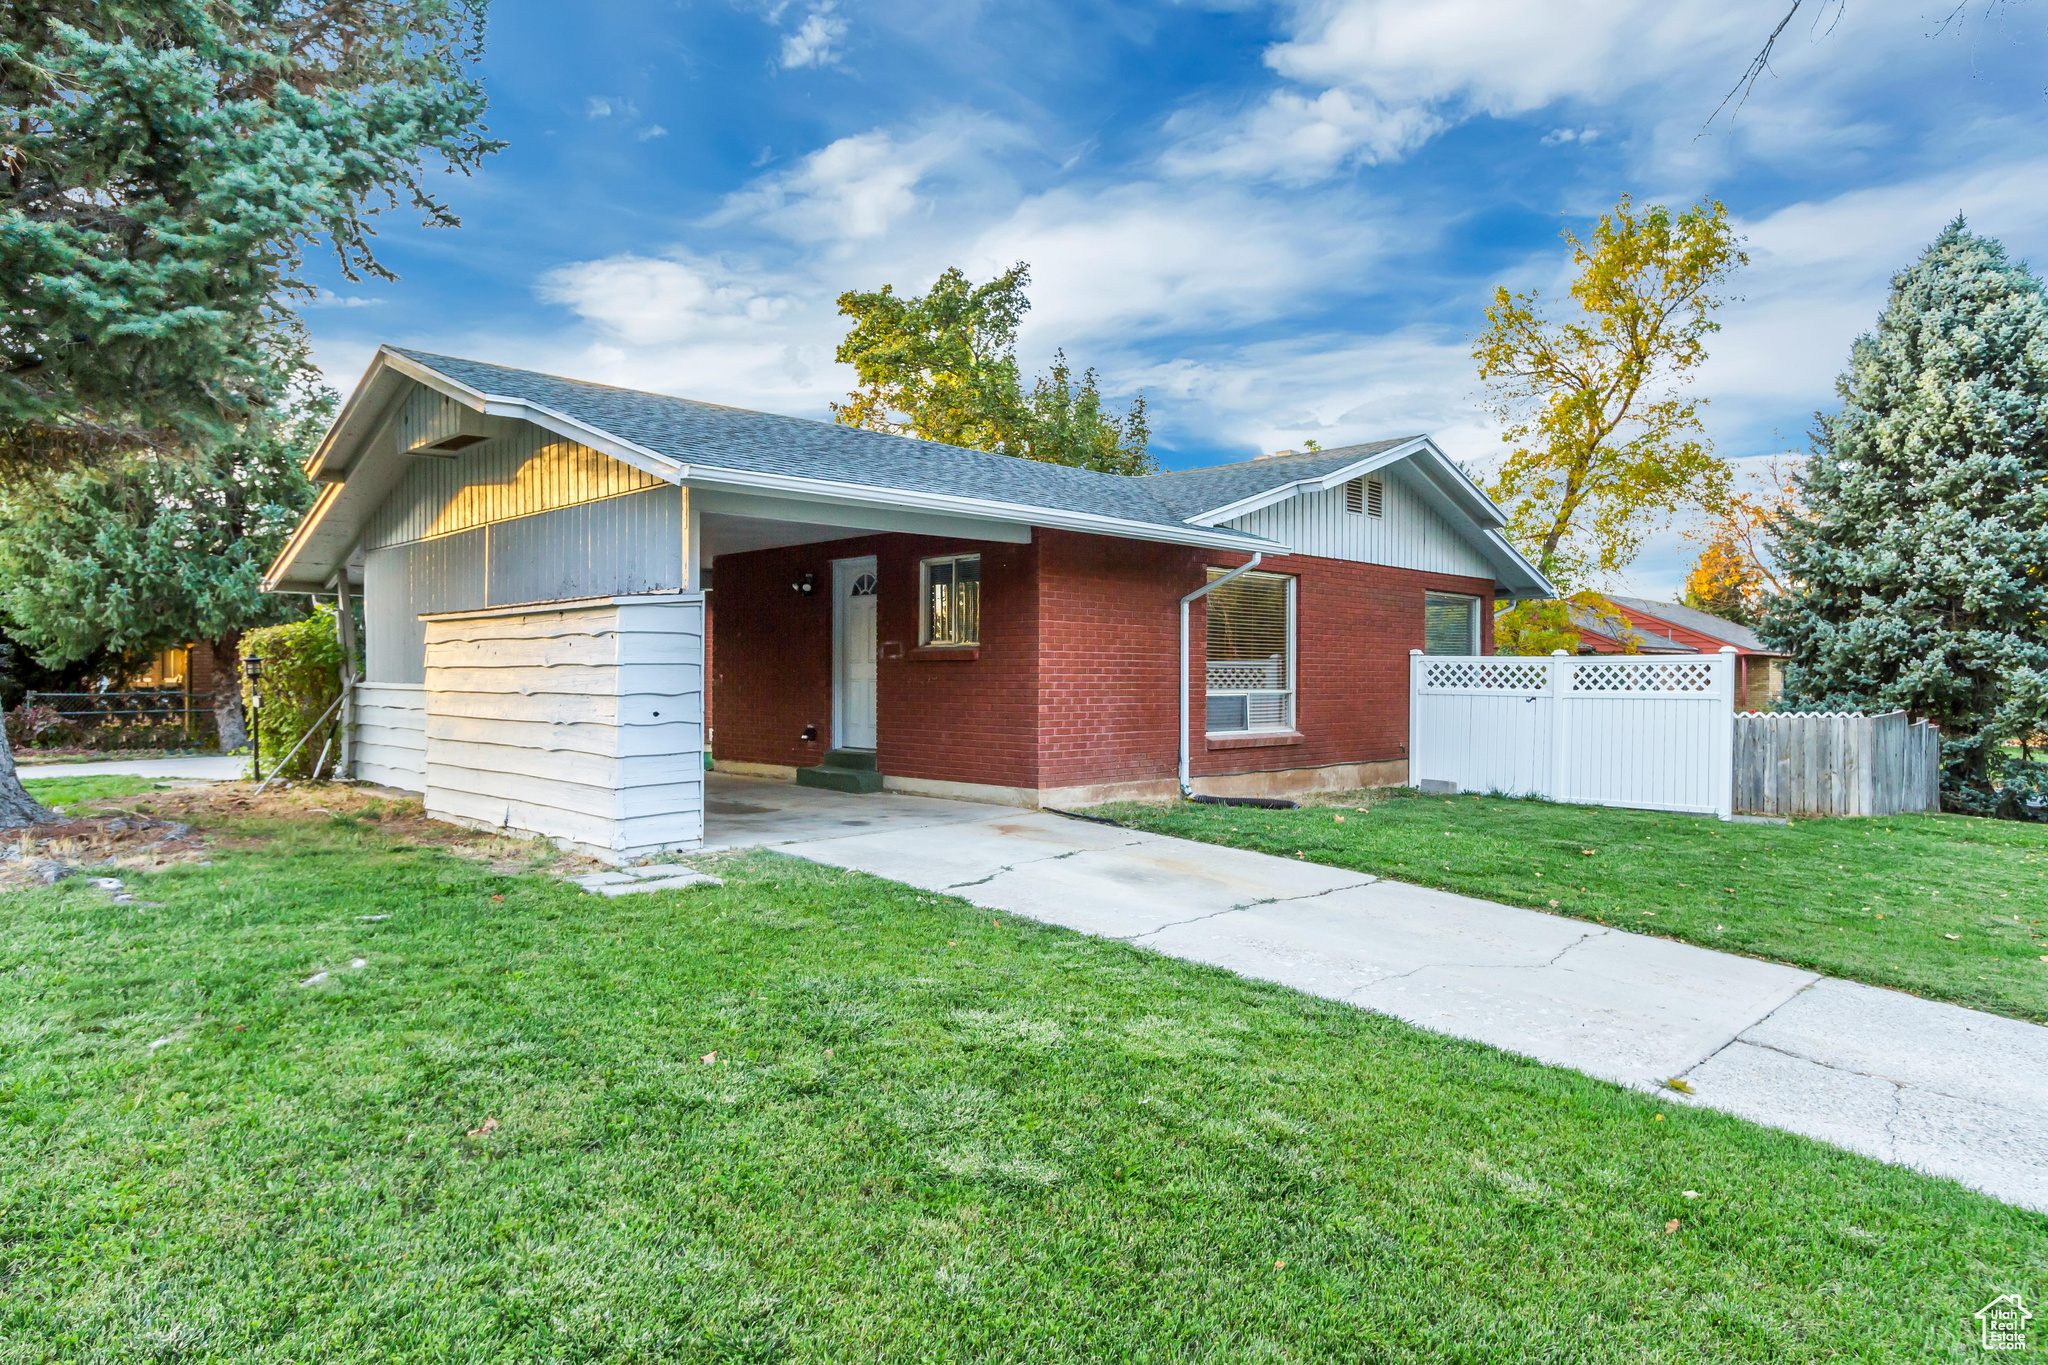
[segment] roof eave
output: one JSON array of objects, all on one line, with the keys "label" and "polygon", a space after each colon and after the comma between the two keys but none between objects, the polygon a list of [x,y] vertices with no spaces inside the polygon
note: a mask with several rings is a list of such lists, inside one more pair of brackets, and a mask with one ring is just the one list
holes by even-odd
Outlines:
[{"label": "roof eave", "polygon": [[936,512],[985,520],[1197,547],[1274,554],[1291,553],[1291,548],[1280,542],[1246,533],[1171,523],[1159,523],[1024,504],[697,465],[684,466],[684,480],[691,485],[777,492],[835,502]]}]

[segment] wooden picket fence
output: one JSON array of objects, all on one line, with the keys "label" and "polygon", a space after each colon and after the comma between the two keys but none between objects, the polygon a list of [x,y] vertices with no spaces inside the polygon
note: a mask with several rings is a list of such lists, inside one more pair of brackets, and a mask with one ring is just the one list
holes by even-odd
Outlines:
[{"label": "wooden picket fence", "polygon": [[1903,710],[1876,715],[1844,713],[1740,713],[1734,717],[1733,808],[1738,814],[1880,816],[1940,809],[1940,730],[1925,721],[1911,721]]}]

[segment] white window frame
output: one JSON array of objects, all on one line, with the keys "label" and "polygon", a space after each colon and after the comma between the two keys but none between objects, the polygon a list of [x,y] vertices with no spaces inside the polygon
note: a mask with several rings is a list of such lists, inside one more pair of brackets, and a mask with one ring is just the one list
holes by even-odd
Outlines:
[{"label": "white window frame", "polygon": [[981,555],[978,551],[922,558],[919,563],[919,640],[921,648],[940,649],[967,649],[980,647],[980,599],[978,586],[975,639],[971,640],[954,640],[940,641],[932,639],[931,616],[931,569],[934,565],[973,562],[977,565],[977,585],[983,582],[979,575]]},{"label": "white window frame", "polygon": [[[1255,571],[1245,577],[1266,577],[1283,579],[1285,586],[1285,662],[1287,687],[1283,690],[1273,689],[1210,688],[1206,686],[1207,658],[1205,629],[1204,636],[1205,700],[1204,721],[1206,737],[1220,739],[1295,731],[1298,712],[1298,676],[1297,665],[1298,577],[1292,575],[1268,574]],[[1219,696],[1242,696],[1247,698],[1247,724],[1243,729],[1219,730],[1208,729],[1206,698]],[[1257,724],[1251,723],[1249,698],[1255,696],[1270,697],[1277,694],[1284,696],[1280,720]]]},{"label": "white window frame", "polygon": [[1471,628],[1466,653],[1475,656],[1479,654],[1482,635],[1482,619],[1483,601],[1478,595],[1428,591],[1425,595],[1425,649],[1427,642],[1427,613],[1430,602],[1461,602],[1469,605]]}]

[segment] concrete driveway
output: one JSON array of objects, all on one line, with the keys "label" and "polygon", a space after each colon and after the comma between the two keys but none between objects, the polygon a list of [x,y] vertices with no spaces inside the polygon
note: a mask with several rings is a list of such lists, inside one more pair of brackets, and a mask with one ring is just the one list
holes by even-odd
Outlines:
[{"label": "concrete driveway", "polygon": [[[853,869],[1093,935],[1117,939],[1385,1013],[1431,1031],[1463,1037],[1686,1103],[1707,1106],[1966,1184],[2012,1203],[2048,1212],[2048,1028],[1714,951],[1306,863],[1035,813],[902,796],[848,797],[714,774],[712,798],[760,810],[757,829],[726,833],[721,847],[759,843],[830,866]],[[778,827],[764,812],[791,800],[809,825]],[[1671,1077],[1693,1086],[1691,1095],[1664,1088]]]}]

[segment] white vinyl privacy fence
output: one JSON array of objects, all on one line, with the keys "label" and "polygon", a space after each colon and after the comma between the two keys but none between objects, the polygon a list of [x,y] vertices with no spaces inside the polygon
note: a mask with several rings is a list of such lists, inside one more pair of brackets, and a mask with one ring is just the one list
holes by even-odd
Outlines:
[{"label": "white vinyl privacy fence", "polygon": [[1426,789],[1495,792],[1569,802],[1718,815],[1882,815],[1939,808],[1939,731],[1905,716],[1735,714],[1734,651],[1711,655],[1514,657],[1411,654],[1410,780]]},{"label": "white vinyl privacy fence", "polygon": [[1735,654],[1710,655],[1516,657],[1411,654],[1410,781],[1560,801],[1730,816]]}]

